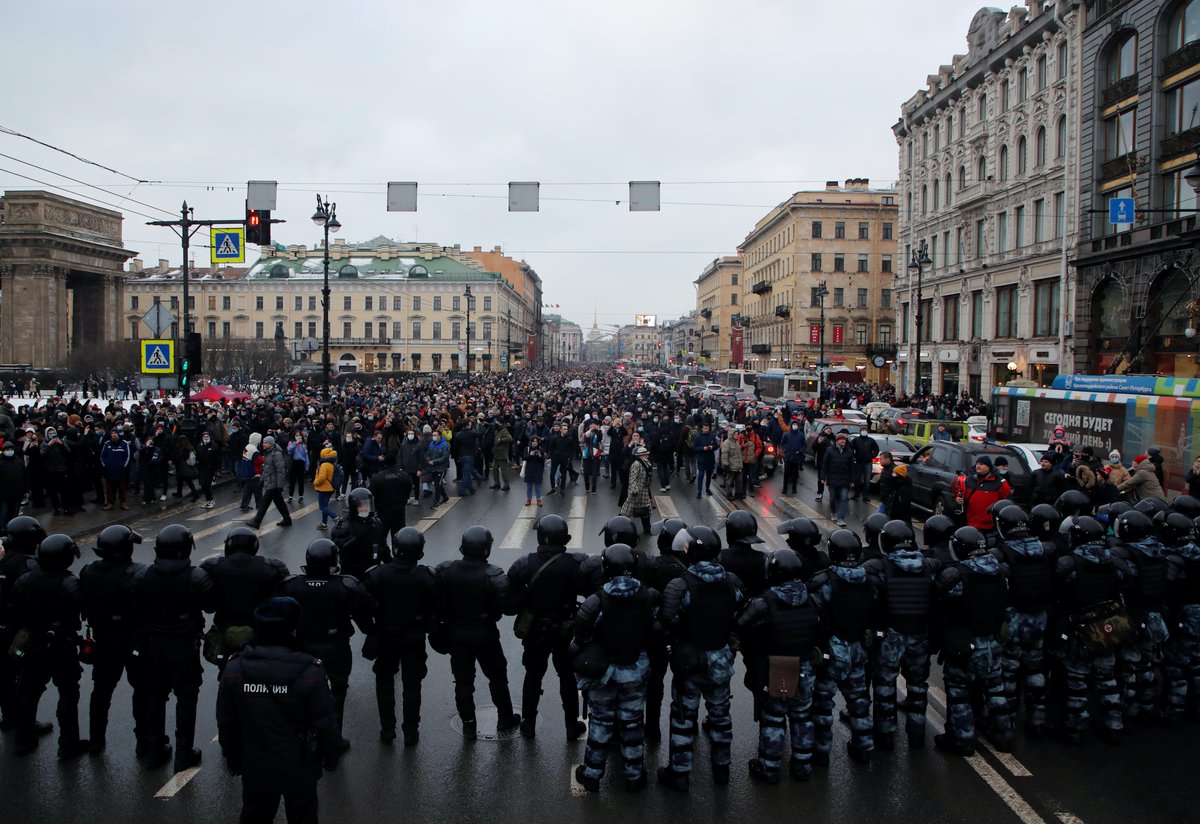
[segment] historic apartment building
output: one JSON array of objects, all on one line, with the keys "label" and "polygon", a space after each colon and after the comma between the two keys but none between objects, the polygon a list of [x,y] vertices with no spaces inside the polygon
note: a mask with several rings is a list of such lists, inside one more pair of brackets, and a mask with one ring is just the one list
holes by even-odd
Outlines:
[{"label": "historic apartment building", "polygon": [[[742,264],[740,307],[731,317],[730,326],[742,329],[742,366],[762,371],[771,368],[816,368],[823,335],[825,356],[831,369],[858,369],[867,381],[890,381],[896,350],[893,280],[897,254],[897,191],[889,189],[871,189],[867,179],[850,179],[842,186],[832,180],[823,191],[797,192],[758,221],[739,248]],[[824,283],[827,293],[822,299],[818,289]]]},{"label": "historic apartment building", "polygon": [[[1127,0],[1098,0],[1087,5],[1082,34],[1079,94],[1081,113],[1079,139],[1082,220],[1077,251],[1078,287],[1073,301],[1076,321],[1075,369],[1091,373],[1128,372],[1187,378],[1199,378],[1197,341],[1186,333],[1200,325],[1197,255],[1196,194],[1185,175],[1196,163],[1200,129],[1200,0]],[[1110,223],[1108,205],[1111,198],[1134,198],[1136,211],[1131,223]]]},{"label": "historic apartment building", "polygon": [[733,315],[740,313],[742,260],[739,256],[724,256],[709,263],[694,283],[697,289],[696,304],[697,321],[696,326],[698,365],[709,368],[726,369],[734,366],[734,337],[738,337],[737,360],[741,360],[743,347],[741,338],[743,331],[740,326],[735,329],[731,321]]},{"label": "historic apartment building", "polygon": [[[902,105],[900,120],[893,128],[900,152],[900,238],[903,245],[896,278],[900,341],[898,385],[910,391],[917,387],[919,358],[921,386],[948,394],[964,390],[985,398],[992,388],[1020,376],[1046,387],[1059,372],[1072,372],[1071,306],[1072,272],[1068,261],[1075,243],[1078,206],[1074,178],[1077,113],[1073,31],[1078,31],[1078,11],[1068,2],[1052,4],[1031,0],[1007,13],[985,7],[976,14],[967,33],[968,54],[955,56],[927,79],[927,86]],[[927,258],[918,274],[912,258],[923,250]],[[917,314],[923,323],[919,348],[917,344]]]},{"label": "historic apartment building", "polygon": [[655,366],[663,363],[663,349],[659,346],[661,342],[657,327],[631,324],[621,326],[617,333],[617,360],[631,360],[643,366]]},{"label": "historic apartment building", "polygon": [[[540,279],[525,266],[511,267],[528,295],[524,300],[513,283],[458,248],[424,243],[401,243],[381,238],[353,246],[340,239],[330,245],[330,361],[336,371],[404,371],[441,372],[467,368],[483,371],[517,368],[536,361],[540,307]],[[206,348],[218,347],[224,338],[269,340],[306,359],[319,362],[322,326],[323,249],[289,245],[245,269],[194,270],[188,284],[193,328],[204,336]],[[157,269],[132,272],[125,281],[122,314],[126,340],[151,337],[141,318],[155,302],[164,303],[181,322],[182,272],[162,261]],[[179,338],[179,322],[170,331],[171,338]],[[537,295],[539,303],[531,305],[527,297]]]},{"label": "historic apartment building", "polygon": [[698,330],[698,322],[704,319],[697,317],[696,311],[692,310],[686,315],[674,320],[664,322],[659,328],[662,350],[667,363],[674,366],[696,366],[699,355]]}]

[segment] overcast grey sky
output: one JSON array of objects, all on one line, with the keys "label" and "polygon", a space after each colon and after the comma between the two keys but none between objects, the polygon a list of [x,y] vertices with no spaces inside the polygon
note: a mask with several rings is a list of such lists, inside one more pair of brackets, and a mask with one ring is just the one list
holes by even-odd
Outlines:
[{"label": "overcast grey sky", "polygon": [[[281,185],[275,240],[312,246],[319,236],[309,220],[317,190],[336,200],[344,238],[353,243],[377,236],[504,249],[531,264],[544,280],[545,300],[582,325],[630,322],[635,311],[673,318],[695,306],[693,281],[712,258],[733,252],[757,219],[796,190],[822,187],[823,180],[869,177],[876,186],[895,181],[897,150],[890,130],[902,105],[953,53],[965,51],[966,28],[981,4],[951,0],[834,0],[606,0],[458,0],[454,2],[270,1],[194,4],[117,0],[107,3],[31,3],[8,8],[0,34],[5,76],[0,88],[0,123],[138,178],[193,185],[141,185],[0,133],[0,188],[31,187],[16,172],[115,203],[118,199],[13,161],[15,157],[175,212],[185,197],[200,218],[240,215],[246,179],[277,179]],[[133,209],[164,219],[167,215],[126,200],[125,244],[152,264],[161,256],[178,262],[181,249],[169,229],[147,227]],[[626,181],[663,180],[661,213],[628,213]],[[421,190],[418,213],[387,213],[383,186],[387,180],[417,180]],[[540,213],[507,213],[506,182],[542,181]]]}]

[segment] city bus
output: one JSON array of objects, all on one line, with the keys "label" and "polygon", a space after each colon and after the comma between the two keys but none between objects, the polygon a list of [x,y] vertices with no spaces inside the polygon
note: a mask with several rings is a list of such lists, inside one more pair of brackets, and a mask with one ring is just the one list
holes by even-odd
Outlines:
[{"label": "city bus", "polygon": [[756,385],[757,374],[753,371],[737,370],[731,370],[717,371],[716,382],[727,388],[732,392],[753,392]]},{"label": "city bus", "polygon": [[1185,490],[1184,475],[1200,449],[1200,380],[1126,375],[1059,375],[1049,389],[1021,386],[996,387],[992,393],[992,427],[998,439],[1018,443],[1041,444],[1049,442],[1056,427],[1062,427],[1072,446],[1091,446],[1098,459],[1105,460],[1112,449],[1119,450],[1126,464],[1155,445],[1162,452],[1167,493]]},{"label": "city bus", "polygon": [[798,400],[805,401],[818,399],[819,376],[814,372],[795,370],[771,369],[757,375],[757,383],[764,401],[789,400]]}]

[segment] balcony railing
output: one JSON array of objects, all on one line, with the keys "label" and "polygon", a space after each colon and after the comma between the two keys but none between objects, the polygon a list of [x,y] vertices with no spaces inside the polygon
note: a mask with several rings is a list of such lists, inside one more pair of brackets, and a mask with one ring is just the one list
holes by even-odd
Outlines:
[{"label": "balcony railing", "polygon": [[880,355],[886,358],[894,360],[898,353],[898,344],[891,342],[873,342],[867,344],[865,349],[868,356]]},{"label": "balcony railing", "polygon": [[955,195],[954,204],[959,208],[966,208],[979,203],[990,197],[993,193],[994,186],[992,180],[982,180],[966,186],[959,190]]},{"label": "balcony railing", "polygon": [[790,307],[786,305],[779,305],[775,307],[775,315],[779,317],[789,317],[791,313]]},{"label": "balcony railing", "polygon": [[772,285],[766,281],[759,281],[752,285],[752,292],[757,295],[765,294],[772,291]]},{"label": "balcony railing", "polygon": [[710,319],[712,315],[712,310],[708,308],[702,308],[699,313],[702,317],[706,319]]},{"label": "balcony railing", "polygon": [[754,354],[771,354],[771,345],[763,343],[764,344],[751,344],[751,352]]}]

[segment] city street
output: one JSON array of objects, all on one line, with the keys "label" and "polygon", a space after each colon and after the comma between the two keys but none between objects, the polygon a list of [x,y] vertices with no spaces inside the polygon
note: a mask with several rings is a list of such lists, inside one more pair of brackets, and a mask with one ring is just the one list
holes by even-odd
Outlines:
[{"label": "city street", "polygon": [[[1200,755],[1195,731],[1137,728],[1119,749],[1096,741],[1082,748],[1018,739],[1012,755],[1000,755],[985,748],[967,761],[935,751],[931,738],[942,729],[945,697],[938,687],[931,689],[930,740],[925,752],[909,752],[901,739],[894,753],[878,753],[870,767],[855,765],[845,755],[846,730],[837,724],[832,764],[803,786],[786,780],[773,788],[750,782],[744,763],[755,755],[757,734],[739,666],[734,682],[733,778],[728,788],[709,785],[705,742],[697,745],[697,767],[690,794],[681,796],[652,784],[637,797],[622,792],[619,777],[595,797],[572,783],[571,770],[582,759],[583,741],[565,742],[548,681],[535,742],[514,735],[497,741],[487,713],[480,713],[480,741],[464,742],[456,731],[448,658],[431,653],[425,690],[420,744],[413,749],[380,745],[370,663],[356,658],[344,730],[354,745],[335,773],[325,775],[320,786],[322,820],[333,822],[365,822],[392,813],[423,821],[586,821],[724,819],[779,821],[793,819],[952,822],[1097,822],[1184,821],[1194,814],[1189,793],[1177,791],[1181,767]],[[214,738],[215,669],[206,665],[197,739],[205,751],[202,767],[173,776],[169,768],[147,770],[136,762],[127,686],[117,692],[105,756],[59,764],[51,737],[29,759],[15,759],[9,734],[0,745],[7,818],[13,821],[127,821],[218,822],[236,819],[241,785],[224,770]],[[506,567],[536,544],[531,527],[536,514],[556,512],[569,519],[573,549],[596,554],[601,546],[597,533],[617,506],[604,480],[599,494],[585,495],[582,485],[569,487],[568,496],[550,496],[541,510],[527,507],[516,483],[508,494],[485,489],[437,508],[409,507],[409,524],[417,524],[427,535],[426,564],[457,557],[458,537],[466,526],[483,522],[497,538],[491,560]],[[243,519],[229,485],[221,490],[216,509],[189,508],[136,523],[146,539],[134,557],[149,561],[156,529],[173,520],[192,527],[198,542],[197,561],[219,549],[225,532]],[[757,514],[767,549],[784,546],[774,527],[791,515],[827,515],[813,500],[814,472],[803,473],[800,496],[778,496],[779,475],[744,507]],[[297,573],[308,542],[320,536],[315,498],[307,498],[292,528],[278,528],[272,513],[261,531],[263,553],[283,560]],[[718,526],[732,506],[719,494],[696,501],[693,490],[677,482],[669,495],[659,497],[660,513]],[[507,617],[502,626],[513,696],[520,695],[520,650]],[[647,747],[647,763],[651,770],[666,760],[667,741]],[[52,721],[55,693],[52,687],[41,703],[40,718]],[[81,718],[86,731],[90,672],[85,670]],[[857,526],[870,509],[852,503],[851,527]],[[480,677],[475,691],[480,705],[488,703],[486,684]],[[76,569],[94,557],[89,545]]]}]

